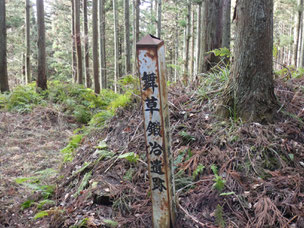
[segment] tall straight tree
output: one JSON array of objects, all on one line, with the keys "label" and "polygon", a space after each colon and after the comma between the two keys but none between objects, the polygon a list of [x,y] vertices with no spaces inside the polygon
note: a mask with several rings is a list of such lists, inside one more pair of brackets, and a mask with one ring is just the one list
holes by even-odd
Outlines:
[{"label": "tall straight tree", "polygon": [[202,2],[200,2],[197,7],[197,36],[196,41],[197,39],[196,46],[196,54],[195,69],[195,73],[196,75],[201,72],[201,67],[200,69],[201,63],[201,41],[202,37],[201,30],[201,24],[202,18],[201,14],[202,8]]},{"label": "tall straight tree", "polygon": [[191,26],[191,0],[187,0],[187,20],[187,24],[184,33],[184,77],[188,74],[189,68],[188,69],[189,63],[189,54],[190,40],[191,34],[190,36]]},{"label": "tall straight tree", "polygon": [[[89,42],[88,33],[88,21],[87,4],[87,0],[83,0],[83,6],[84,24],[84,47],[85,65],[85,71],[86,85],[89,89],[91,86],[91,80],[89,70],[89,45],[88,40]],[[93,0],[93,4],[95,1],[97,0]],[[94,13],[94,8],[93,11]],[[94,47],[93,50],[94,52]],[[94,30],[94,27],[93,28]]]},{"label": "tall straight tree", "polygon": [[46,62],[45,43],[45,31],[44,12],[44,0],[36,0],[37,12],[38,35],[38,69],[37,86],[43,90],[47,89],[47,83],[46,66]]},{"label": "tall straight tree", "polygon": [[100,80],[102,88],[105,89],[107,88],[107,84],[106,67],[106,61],[105,42],[105,0],[99,0],[99,24],[99,52],[100,60],[100,74],[101,80]]},{"label": "tall straight tree", "polygon": [[194,52],[195,46],[194,48],[195,42],[195,34],[194,36],[195,32],[195,10],[193,6],[192,12],[192,16],[191,33],[191,50],[190,67],[190,74],[191,78],[193,78],[194,70]]},{"label": "tall straight tree", "polygon": [[74,21],[75,31],[75,38],[76,48],[77,66],[77,83],[79,84],[83,84],[83,76],[82,57],[81,43],[80,34],[80,0],[74,0],[74,6],[75,8],[74,13],[75,11],[74,17],[75,23]]},{"label": "tall straight tree", "polygon": [[129,0],[124,0],[124,7],[125,25],[125,61],[125,73],[126,75],[130,73],[131,71],[130,54],[130,26],[129,19],[130,21],[129,12]]},{"label": "tall straight tree", "polygon": [[300,49],[299,41],[300,35],[301,21],[302,17],[303,5],[303,0],[298,0],[297,3],[297,10],[295,23],[294,36],[294,49],[293,54],[294,52],[293,59],[293,63],[297,68],[298,53],[298,49]]},{"label": "tall straight tree", "polygon": [[25,75],[26,83],[30,83],[31,81],[31,65],[30,58],[31,54],[30,39],[30,10],[31,6],[30,4],[30,0],[26,0],[26,2],[25,9],[26,7],[25,22],[26,32],[25,36],[26,46],[25,69]]},{"label": "tall straight tree", "polygon": [[0,91],[3,92],[9,91],[8,77],[7,70],[7,52],[6,35],[7,37],[6,30],[6,17],[5,0],[0,0]]},{"label": "tall straight tree", "polygon": [[92,10],[93,10],[92,16],[93,34],[93,67],[94,83],[94,87],[95,93],[99,94],[100,92],[99,72],[99,68],[98,51],[98,0],[93,0]]},{"label": "tall straight tree", "polygon": [[77,65],[76,52],[76,48],[75,35],[76,37],[75,30],[75,18],[74,20],[75,13],[75,9],[74,0],[71,0],[71,6],[72,4],[71,11],[71,15],[72,23],[71,21],[72,42],[72,76],[75,84],[77,81]]},{"label": "tall straight tree", "polygon": [[[175,52],[174,50],[175,56],[175,60],[174,62],[175,66],[179,66],[179,28],[179,24],[178,17],[179,19],[178,8],[178,4],[177,0],[174,1],[175,5],[175,24],[176,28],[175,33]],[[177,82],[178,78],[178,71],[177,67],[176,67],[175,67],[174,72],[174,81]]]},{"label": "tall straight tree", "polygon": [[139,40],[139,26],[140,8],[140,0],[133,0],[133,55],[134,59],[133,64],[133,72],[137,71],[136,70],[136,63],[135,59],[136,55],[136,44]]},{"label": "tall straight tree", "polygon": [[157,37],[160,38],[161,38],[161,26],[162,22],[161,24],[162,18],[162,0],[158,0],[157,5]]},{"label": "tall straight tree", "polygon": [[231,0],[223,0],[223,15],[222,20],[223,28],[222,43],[222,47],[226,47],[226,48],[230,49],[230,42],[231,34],[230,36],[231,30]]},{"label": "tall straight tree", "polygon": [[114,24],[114,91],[117,92],[117,81],[119,77],[119,46],[118,27],[118,23],[117,6],[117,0],[113,0],[113,6]]},{"label": "tall straight tree", "polygon": [[227,87],[225,91],[221,105],[218,109],[219,114],[223,116],[233,115],[234,118],[240,118],[245,121],[250,121],[267,122],[272,121],[277,108],[277,101],[274,93],[273,70],[273,0],[238,0],[236,8],[236,30],[235,53],[235,60],[233,64],[231,76]]},{"label": "tall straight tree", "polygon": [[[204,24],[203,26],[204,30],[203,32],[204,36],[203,43],[204,61],[202,69],[203,71],[207,71],[220,61],[220,58],[215,56],[214,54],[208,52],[212,50],[222,48],[223,46],[223,42],[224,30],[226,35],[230,34],[230,19],[229,22],[224,21],[230,18],[229,16],[224,17],[224,12],[228,12],[224,7],[230,7],[230,4],[226,4],[226,0],[205,0],[204,5],[204,16],[203,20]],[[228,28],[224,29],[225,26],[229,26]]]}]

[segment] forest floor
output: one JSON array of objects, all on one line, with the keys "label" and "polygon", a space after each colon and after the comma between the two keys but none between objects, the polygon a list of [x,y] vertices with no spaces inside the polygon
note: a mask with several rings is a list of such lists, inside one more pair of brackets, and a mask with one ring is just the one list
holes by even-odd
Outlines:
[{"label": "forest floor", "polygon": [[[28,210],[23,213],[20,207],[26,202],[34,202],[35,195],[33,195],[34,190],[39,191],[39,186],[41,191],[47,190],[52,191],[52,187],[47,184],[52,183],[61,162],[61,156],[60,151],[67,143],[70,137],[73,133],[73,129],[78,126],[74,123],[70,123],[69,118],[64,117],[53,108],[40,107],[27,114],[23,114],[0,111],[0,201],[0,227],[32,227],[34,213],[32,210]],[[36,185],[28,186],[20,184],[29,179],[35,180]]]},{"label": "forest floor", "polygon": [[[281,106],[279,118],[275,121],[266,125],[255,123],[243,123],[237,120],[219,120],[214,114],[215,105],[220,96],[217,87],[205,84],[185,86],[176,85],[169,90],[170,116],[175,175],[176,197],[178,202],[177,213],[177,227],[246,227],[250,228],[271,227],[285,227],[300,228],[304,226],[304,77],[300,79],[277,80],[275,84],[275,92]],[[22,115],[0,112],[0,119],[6,123],[0,128],[1,144],[5,144],[6,155],[1,155],[1,180],[0,223],[8,227],[27,227],[71,227],[75,228],[86,227],[152,227],[152,217],[143,127],[140,102],[135,98],[133,104],[118,110],[113,118],[109,120],[104,128],[92,130],[82,138],[81,142],[75,151],[73,160],[63,164],[58,151],[65,146],[75,124],[71,125],[57,113],[53,114],[52,109],[39,109],[32,114]],[[29,192],[16,183],[16,177],[22,176],[29,177],[37,175],[37,171],[45,170],[51,168],[55,169],[62,163],[56,182],[56,187],[50,199],[53,204],[40,207],[36,203],[21,211],[20,206],[29,196]],[[41,193],[38,188],[30,199],[35,202],[41,201]],[[119,156],[134,151],[134,157],[129,153],[129,160]],[[34,214],[42,212],[41,217],[34,221]],[[45,184],[53,181],[46,179]],[[208,85],[211,89],[206,91]]]}]

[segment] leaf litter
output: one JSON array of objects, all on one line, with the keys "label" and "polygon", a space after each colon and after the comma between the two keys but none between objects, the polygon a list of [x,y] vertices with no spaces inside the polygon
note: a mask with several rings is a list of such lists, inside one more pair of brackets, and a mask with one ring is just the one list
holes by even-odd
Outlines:
[{"label": "leaf litter", "polygon": [[[202,97],[198,91],[198,86],[193,84],[188,86],[176,85],[169,90],[170,115],[176,186],[178,206],[177,221],[179,227],[304,227],[304,95],[304,78],[285,81],[276,79],[275,91],[281,105],[280,118],[273,124],[263,125],[256,123],[244,123],[235,120],[225,121],[218,120],[214,115],[215,104],[221,95],[216,91]],[[152,216],[142,117],[140,103],[136,97],[134,104],[118,111],[104,129],[95,129],[85,136],[77,150],[74,159],[62,166],[60,174],[63,178],[57,181],[57,187],[52,199],[56,204],[48,208],[53,212],[35,222],[36,227],[119,227],[152,227]],[[217,167],[216,176],[211,167]],[[132,155],[129,160],[124,158]]]}]

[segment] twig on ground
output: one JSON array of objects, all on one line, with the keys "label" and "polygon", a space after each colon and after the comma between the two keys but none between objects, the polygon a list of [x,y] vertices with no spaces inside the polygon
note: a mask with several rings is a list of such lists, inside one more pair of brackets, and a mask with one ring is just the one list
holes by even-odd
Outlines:
[{"label": "twig on ground", "polygon": [[202,227],[207,227],[211,228],[214,227],[207,224],[205,224],[201,222],[195,217],[191,215],[190,214],[187,210],[180,205],[179,204],[179,208],[184,212],[187,217],[188,217],[196,223],[198,224]]},{"label": "twig on ground", "polygon": [[119,156],[126,152],[126,149],[127,151],[129,145],[133,140],[136,135],[137,132],[139,128],[143,122],[143,119],[137,127],[134,133],[134,134],[126,147],[117,157],[116,155],[116,158],[113,162],[104,172],[104,174],[108,172],[111,167],[113,167],[113,166],[117,161],[119,158]]}]

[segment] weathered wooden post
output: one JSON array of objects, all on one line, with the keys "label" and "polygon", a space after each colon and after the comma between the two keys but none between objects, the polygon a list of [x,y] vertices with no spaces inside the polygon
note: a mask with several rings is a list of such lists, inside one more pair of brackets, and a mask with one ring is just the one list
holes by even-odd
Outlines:
[{"label": "weathered wooden post", "polygon": [[142,40],[137,43],[137,58],[138,70],[140,78],[142,101],[147,152],[150,183],[151,194],[152,198],[153,218],[153,228],[162,228],[175,227],[175,212],[176,208],[175,199],[175,191],[173,171],[173,160],[171,150],[170,134],[168,100],[167,94],[165,56],[165,52],[164,41],[150,35],[146,35]]}]

